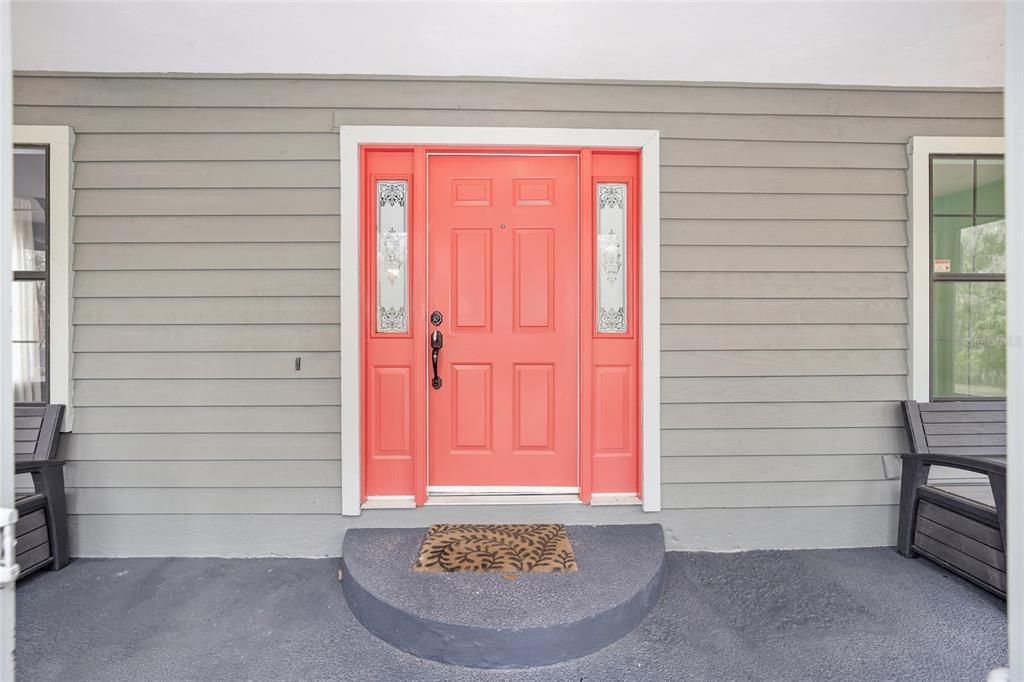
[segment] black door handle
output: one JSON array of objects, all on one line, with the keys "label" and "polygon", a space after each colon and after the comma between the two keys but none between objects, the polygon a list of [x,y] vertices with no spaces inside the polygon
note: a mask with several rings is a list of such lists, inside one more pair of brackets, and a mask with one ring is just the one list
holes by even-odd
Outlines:
[{"label": "black door handle", "polygon": [[443,345],[443,334],[438,330],[434,330],[430,337],[430,341],[432,352],[432,357],[433,377],[431,383],[432,388],[436,390],[440,388],[442,384],[442,380],[438,375],[438,359],[439,353]]}]

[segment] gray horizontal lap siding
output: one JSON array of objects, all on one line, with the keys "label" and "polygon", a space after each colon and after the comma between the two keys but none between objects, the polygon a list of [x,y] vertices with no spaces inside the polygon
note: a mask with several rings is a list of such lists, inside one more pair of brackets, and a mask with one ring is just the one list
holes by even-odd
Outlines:
[{"label": "gray horizontal lap siding", "polygon": [[[76,131],[74,270],[75,432],[65,443],[70,506],[79,553],[98,555],[134,553],[333,554],[346,523],[406,525],[467,517],[465,510],[369,512],[356,522],[339,517],[338,124],[657,128],[661,133],[663,514],[672,546],[718,548],[880,543],[889,541],[896,485],[886,456],[906,448],[896,401],[906,397],[907,343],[906,140],[913,135],[1001,135],[1002,97],[992,92],[693,85],[319,78],[188,78],[22,75],[15,80],[15,123],[72,125]],[[558,512],[569,521],[637,520],[635,510],[597,509]],[[480,510],[474,519],[501,518],[502,510]],[[302,372],[294,372],[294,355],[303,355]]]}]

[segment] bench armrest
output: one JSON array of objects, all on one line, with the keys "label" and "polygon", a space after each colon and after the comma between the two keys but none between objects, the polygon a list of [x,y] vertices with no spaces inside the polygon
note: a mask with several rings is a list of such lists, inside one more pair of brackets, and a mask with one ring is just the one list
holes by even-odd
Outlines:
[{"label": "bench armrest", "polygon": [[1006,476],[1006,457],[983,455],[959,455],[935,453],[898,453],[902,459],[915,459],[920,462],[926,464],[943,466],[965,470],[988,475],[992,474]]},{"label": "bench armrest", "polygon": [[66,462],[58,460],[31,460],[29,461],[16,462],[15,469],[16,474],[37,472],[56,467],[63,467]]}]

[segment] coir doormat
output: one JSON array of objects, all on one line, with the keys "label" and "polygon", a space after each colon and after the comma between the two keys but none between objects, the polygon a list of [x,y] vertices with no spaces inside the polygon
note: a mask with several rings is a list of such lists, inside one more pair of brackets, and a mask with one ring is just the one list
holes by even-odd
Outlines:
[{"label": "coir doormat", "polygon": [[572,546],[563,524],[530,524],[516,525],[440,524],[430,527],[420,547],[419,556],[413,568],[415,572],[433,573],[466,571],[475,572],[574,572],[578,570]]}]

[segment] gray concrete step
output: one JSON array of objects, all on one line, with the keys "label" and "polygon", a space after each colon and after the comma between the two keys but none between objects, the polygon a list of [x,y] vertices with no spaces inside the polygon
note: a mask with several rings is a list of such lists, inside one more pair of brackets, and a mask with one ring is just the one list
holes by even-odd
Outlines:
[{"label": "gray concrete step", "polygon": [[367,629],[387,642],[414,655],[446,663],[479,668],[517,668],[551,664],[589,654],[621,638],[641,622],[659,598],[664,580],[665,550],[661,525],[568,526],[579,569],[573,573],[519,573],[513,580],[496,573],[414,573],[411,569],[426,529],[349,529],[343,543],[343,591],[352,612]]}]

